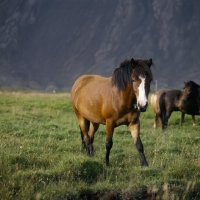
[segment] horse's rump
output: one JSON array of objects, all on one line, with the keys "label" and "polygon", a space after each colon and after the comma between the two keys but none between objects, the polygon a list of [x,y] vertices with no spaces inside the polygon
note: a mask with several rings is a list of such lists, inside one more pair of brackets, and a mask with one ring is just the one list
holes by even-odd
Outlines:
[{"label": "horse's rump", "polygon": [[151,105],[152,109],[155,114],[160,114],[160,102],[159,104],[160,98],[163,94],[164,93],[169,90],[167,89],[162,89],[158,91],[154,94],[152,94],[151,99]]}]

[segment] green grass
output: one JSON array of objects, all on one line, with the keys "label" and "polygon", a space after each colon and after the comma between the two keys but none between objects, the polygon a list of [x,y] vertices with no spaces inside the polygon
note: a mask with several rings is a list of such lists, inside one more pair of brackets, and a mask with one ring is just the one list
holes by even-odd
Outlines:
[{"label": "green grass", "polygon": [[0,199],[88,199],[101,197],[107,199],[113,197],[116,199],[141,199],[146,198],[155,199],[200,199],[200,193],[200,122],[197,116],[196,128],[192,126],[191,116],[186,116],[185,121],[182,127],[179,126],[180,112],[174,112],[169,120],[169,126],[167,132],[162,132],[160,125],[155,131],[152,127],[153,123],[153,115],[150,106],[146,113],[141,113],[141,137],[144,147],[149,167],[145,168],[140,167],[139,157],[130,134],[126,126],[116,127],[113,139],[114,143],[110,155],[110,166],[106,167],[103,162],[105,154],[105,127],[101,126],[96,134],[94,143],[95,153],[94,157],[88,157],[81,147],[81,142],[78,124],[72,109],[69,94],[52,94],[13,92],[0,92],[0,135]]}]

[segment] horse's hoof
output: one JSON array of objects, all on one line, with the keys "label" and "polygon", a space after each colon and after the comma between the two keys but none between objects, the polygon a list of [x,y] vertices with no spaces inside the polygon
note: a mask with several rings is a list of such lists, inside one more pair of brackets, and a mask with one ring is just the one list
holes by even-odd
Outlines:
[{"label": "horse's hoof", "polygon": [[141,165],[142,168],[147,167],[148,167],[148,164],[146,163]]},{"label": "horse's hoof", "polygon": [[90,152],[90,155],[88,156],[93,157],[94,156],[94,152]]},{"label": "horse's hoof", "polygon": [[105,166],[109,166],[109,162],[105,159],[102,161],[107,165]]}]

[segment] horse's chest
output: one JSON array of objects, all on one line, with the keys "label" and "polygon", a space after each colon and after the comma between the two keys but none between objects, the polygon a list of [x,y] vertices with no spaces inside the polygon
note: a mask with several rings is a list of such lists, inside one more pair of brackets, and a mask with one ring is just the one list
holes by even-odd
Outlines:
[{"label": "horse's chest", "polygon": [[197,102],[196,101],[192,101],[190,102],[182,103],[181,105],[181,109],[180,110],[185,113],[187,114],[198,115],[199,115],[199,107]]},{"label": "horse's chest", "polygon": [[128,125],[128,124],[137,122],[139,118],[139,112],[136,110],[133,112],[124,113],[123,115],[117,117],[119,118],[116,120],[116,124],[117,126],[122,125]]}]

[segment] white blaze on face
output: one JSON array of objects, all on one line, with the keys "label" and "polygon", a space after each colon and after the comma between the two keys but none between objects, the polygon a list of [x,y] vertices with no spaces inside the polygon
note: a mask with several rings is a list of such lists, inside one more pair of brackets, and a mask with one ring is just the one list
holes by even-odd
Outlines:
[{"label": "white blaze on face", "polygon": [[142,105],[142,107],[146,105],[147,101],[147,99],[145,91],[145,78],[144,78],[140,76],[139,78],[141,79],[141,82],[138,88],[139,92],[139,96],[137,102],[141,107]]}]

